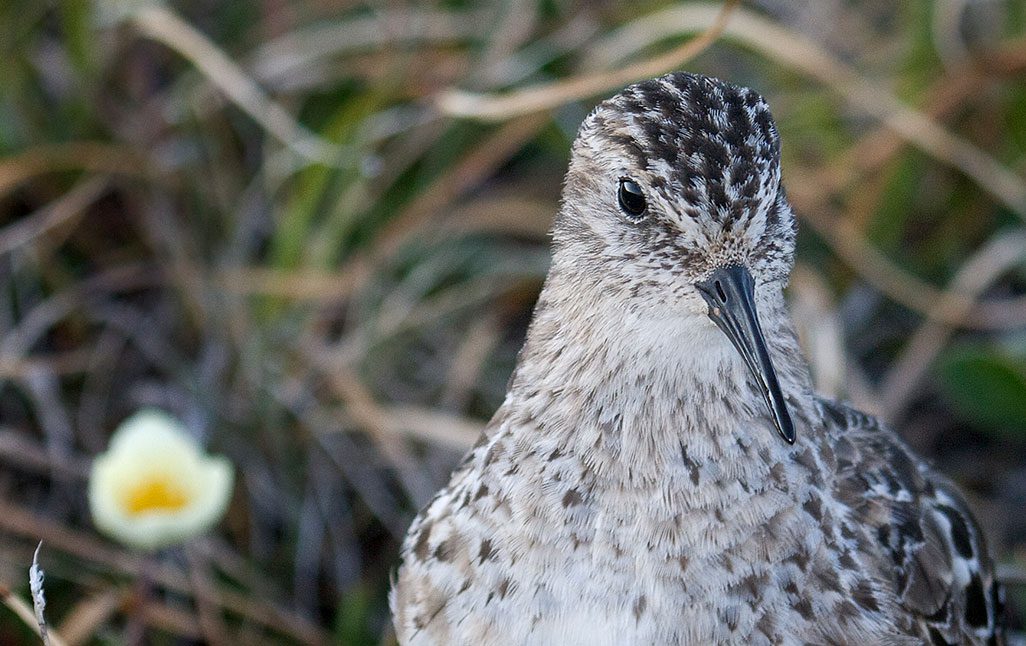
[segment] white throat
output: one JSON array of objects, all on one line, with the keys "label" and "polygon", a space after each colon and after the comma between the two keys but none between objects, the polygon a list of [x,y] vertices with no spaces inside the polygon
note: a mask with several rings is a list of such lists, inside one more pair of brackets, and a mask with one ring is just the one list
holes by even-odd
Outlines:
[{"label": "white throat", "polygon": [[[740,444],[782,459],[790,449],[776,433],[766,404],[745,364],[726,336],[704,315],[686,312],[671,318],[656,318],[622,307],[587,302],[586,298],[553,301],[568,294],[563,286],[547,284],[505,404],[524,421],[542,426],[540,433],[550,443],[582,454],[597,465],[622,465],[656,474],[669,462],[679,462],[682,448],[699,461],[716,461],[735,452]],[[804,366],[782,365],[787,357],[798,357],[786,319],[774,315],[775,325],[767,331],[784,337],[776,356],[782,388],[797,401],[809,393]]]}]

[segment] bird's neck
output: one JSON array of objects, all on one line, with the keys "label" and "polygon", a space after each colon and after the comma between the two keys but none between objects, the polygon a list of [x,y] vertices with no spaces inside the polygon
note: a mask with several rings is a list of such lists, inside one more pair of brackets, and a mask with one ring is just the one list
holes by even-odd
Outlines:
[{"label": "bird's neck", "polygon": [[[572,293],[551,279],[544,289],[504,406],[506,414],[517,418],[517,426],[537,429],[534,440],[577,455],[598,468],[648,469],[653,476],[671,464],[678,465],[683,450],[694,460],[702,463],[732,458],[738,451],[762,455],[766,460],[783,459],[794,450],[774,430],[767,406],[745,366],[727,339],[706,316],[684,315],[673,318],[655,318],[584,292]],[[801,434],[817,426],[802,415],[801,407],[812,397],[808,375],[782,302],[763,317],[763,325],[784,393]]]}]

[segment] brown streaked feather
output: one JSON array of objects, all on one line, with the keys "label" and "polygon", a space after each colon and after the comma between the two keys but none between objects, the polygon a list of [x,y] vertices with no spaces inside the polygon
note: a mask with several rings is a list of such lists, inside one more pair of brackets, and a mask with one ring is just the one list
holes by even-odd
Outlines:
[{"label": "brown streaked feather", "polygon": [[892,431],[883,427],[876,419],[835,402],[820,400],[827,420],[835,426],[833,436],[842,442],[837,454],[844,455],[836,485],[847,499],[855,498],[851,507],[856,519],[873,530],[883,553],[890,557],[893,568],[888,572],[901,604],[912,616],[925,641],[935,644],[1003,644],[1000,585],[995,579],[993,565],[981,530],[956,486],[924,461],[917,459]]}]

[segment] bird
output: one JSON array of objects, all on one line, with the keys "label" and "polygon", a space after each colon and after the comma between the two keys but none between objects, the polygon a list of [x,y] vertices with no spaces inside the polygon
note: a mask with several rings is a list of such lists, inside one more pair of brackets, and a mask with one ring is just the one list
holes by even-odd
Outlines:
[{"label": "bird", "polygon": [[1003,644],[1002,595],[983,533],[956,485],[910,449],[895,432],[873,416],[815,393],[783,295],[795,257],[796,219],[781,182],[780,136],[765,99],[751,89],[693,73],[677,72],[629,86],[591,110],[574,139],[558,212],[552,226],[552,260],[504,399],[474,447],[408,529],[388,599],[399,644]]}]

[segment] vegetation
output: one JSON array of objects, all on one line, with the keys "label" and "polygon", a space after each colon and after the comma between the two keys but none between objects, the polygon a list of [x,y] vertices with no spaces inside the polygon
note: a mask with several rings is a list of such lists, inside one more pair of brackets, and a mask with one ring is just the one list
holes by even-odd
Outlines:
[{"label": "vegetation", "polygon": [[[547,266],[547,238],[574,129],[596,100],[625,83],[624,76],[670,64],[755,87],[770,100],[783,138],[785,183],[801,220],[800,263],[789,291],[820,388],[881,414],[968,491],[1009,581],[1022,583],[1026,554],[1026,13],[1024,2],[787,2],[767,0],[728,4],[729,21],[719,30],[720,4],[648,0],[636,3],[555,0],[389,3],[191,0],[167,5],[129,0],[8,0],[0,4],[0,408],[0,609],[0,643],[36,644],[33,629],[12,609],[29,595],[27,571],[40,538],[51,632],[68,643],[385,643],[389,638],[386,590],[406,524],[441,484],[499,402]],[[90,464],[119,423],[144,407],[166,409],[236,468],[235,490],[225,520],[205,537],[149,555],[118,546],[96,532],[85,495]],[[1026,589],[1012,585],[1013,610],[1026,613]]]}]

